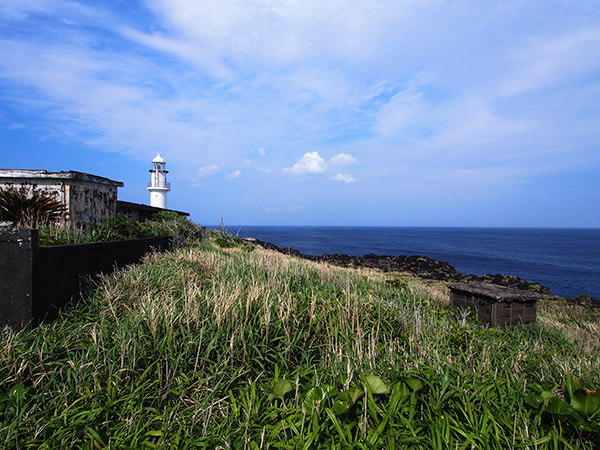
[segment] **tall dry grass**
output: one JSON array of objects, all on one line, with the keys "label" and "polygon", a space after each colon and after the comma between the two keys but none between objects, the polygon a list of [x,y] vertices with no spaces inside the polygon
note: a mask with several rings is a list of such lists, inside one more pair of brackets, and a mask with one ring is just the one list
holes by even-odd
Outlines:
[{"label": "tall dry grass", "polygon": [[[563,386],[568,372],[582,378],[588,386],[600,385],[600,365],[598,361],[598,316],[585,317],[587,312],[542,302],[538,323],[513,330],[496,330],[485,327],[470,313],[449,311],[446,287],[404,275],[333,267],[301,260],[257,248],[220,248],[210,241],[171,252],[146,256],[144,263],[103,278],[85,300],[62,313],[58,319],[26,332],[3,331],[0,347],[0,410],[0,444],[7,448],[63,448],[69,446],[111,448],[234,446],[239,441],[242,448],[267,448],[270,405],[267,394],[271,381],[283,377],[293,378],[294,403],[288,406],[296,409],[307,386],[333,386],[348,390],[368,374],[375,374],[390,384],[414,372],[429,384],[427,396],[452,387],[455,399],[469,405],[469,398],[496,414],[494,429],[514,446],[545,438],[546,429],[524,408],[525,380],[552,381]],[[433,410],[422,404],[418,417],[426,449],[446,432],[458,446],[461,430],[440,428],[440,416],[471,417],[473,430],[482,424],[465,412],[470,406]],[[326,431],[317,427],[304,434],[287,430],[291,447],[295,435],[305,444]],[[360,421],[364,437],[375,418]],[[250,445],[251,440],[262,439],[263,447]],[[284,435],[278,424],[271,437]],[[365,406],[364,413],[381,414]]]}]

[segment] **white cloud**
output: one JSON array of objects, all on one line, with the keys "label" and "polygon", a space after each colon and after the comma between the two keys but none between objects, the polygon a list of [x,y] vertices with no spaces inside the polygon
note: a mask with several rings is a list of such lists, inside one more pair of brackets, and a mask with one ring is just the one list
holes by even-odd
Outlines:
[{"label": "white cloud", "polygon": [[205,166],[201,167],[197,170],[196,175],[199,178],[208,178],[216,174],[220,169],[221,168],[217,165],[212,165],[208,166]]},{"label": "white cloud", "polygon": [[327,169],[327,165],[324,159],[316,152],[309,152],[305,153],[301,159],[289,170],[290,173],[298,175],[301,174],[318,174],[323,173]]},{"label": "white cloud", "polygon": [[[550,14],[545,1],[505,2],[490,8],[489,2],[432,0],[372,1],[311,0],[284,2],[237,0],[146,0],[129,11],[104,1],[94,10],[75,0],[0,0],[0,112],[21,123],[43,140],[74,143],[79,152],[93,147],[143,161],[171,148],[170,164],[185,172],[186,180],[234,175],[248,157],[261,173],[289,165],[286,174],[314,174],[343,183],[357,182],[344,166],[361,162],[353,173],[362,183],[377,178],[389,180],[389,192],[408,191],[396,188],[407,176],[415,180],[442,167],[451,173],[508,166],[517,170],[512,178],[526,179],[534,170],[564,171],[569,164],[598,168],[599,120],[600,26],[591,1],[555,3]],[[218,164],[197,169],[197,161],[212,162],[218,154]],[[324,159],[316,152],[303,154],[308,148],[333,157]],[[498,179],[510,178],[500,170]]]},{"label": "white cloud", "polygon": [[348,184],[356,182],[355,178],[348,174],[337,173],[332,179],[332,180],[342,182]]},{"label": "white cloud", "polygon": [[241,170],[237,170],[227,174],[227,178],[233,179],[239,177],[241,174],[242,173]]},{"label": "white cloud", "polygon": [[329,163],[335,165],[349,165],[353,164],[357,162],[356,158],[349,154],[343,153],[339,153],[330,158]]},{"label": "white cloud", "polygon": [[247,159],[244,160],[244,165],[247,166],[251,165],[252,164],[251,160]]}]

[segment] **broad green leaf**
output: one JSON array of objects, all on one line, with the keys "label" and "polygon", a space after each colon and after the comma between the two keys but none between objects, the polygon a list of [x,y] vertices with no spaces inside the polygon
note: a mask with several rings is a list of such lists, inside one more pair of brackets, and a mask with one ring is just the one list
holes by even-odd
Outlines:
[{"label": "broad green leaf", "polygon": [[390,391],[386,384],[377,376],[372,375],[368,375],[365,379],[366,384],[371,394],[389,394]]},{"label": "broad green leaf", "polygon": [[339,399],[337,400],[336,400],[333,407],[333,411],[335,415],[339,415],[343,414],[348,411],[349,407],[348,403],[343,400]]},{"label": "broad green leaf", "polygon": [[314,386],[307,391],[302,401],[302,406],[305,411],[310,414],[313,410],[314,406],[324,400],[326,396],[326,392],[322,388],[318,386]]},{"label": "broad green leaf", "polygon": [[567,375],[567,383],[566,381],[567,388],[567,392],[571,403],[576,391],[582,388],[583,387],[581,381],[577,379],[574,379],[570,371]]},{"label": "broad green leaf", "polygon": [[419,379],[409,377],[404,379],[404,380],[409,387],[415,392],[419,391],[423,386],[423,381]]},{"label": "broad green leaf", "polygon": [[550,381],[545,382],[541,383],[541,386],[543,390],[553,392],[557,389],[558,386],[559,385],[554,382]]},{"label": "broad green leaf", "polygon": [[364,393],[363,391],[357,388],[352,388],[350,389],[339,393],[338,398],[334,404],[333,410],[337,416],[342,414],[349,410]]},{"label": "broad green leaf", "polygon": [[529,382],[527,385],[528,388],[533,391],[539,394],[543,391],[543,389],[539,383],[535,382]]},{"label": "broad green leaf", "polygon": [[269,394],[269,400],[276,398],[283,400],[284,395],[293,390],[292,386],[288,380],[276,380],[271,391]]},{"label": "broad green leaf", "polygon": [[557,384],[553,382],[548,381],[546,382],[541,383],[535,382],[529,382],[527,385],[528,388],[533,391],[539,394],[540,394],[545,391],[548,392],[554,392],[558,386]]},{"label": "broad green leaf", "polygon": [[351,405],[353,405],[364,393],[363,391],[357,388],[351,388],[351,389],[347,391],[351,401]]},{"label": "broad green leaf", "polygon": [[361,390],[356,388],[351,388],[351,389],[339,393],[337,398],[343,401],[350,407],[365,393]]},{"label": "broad green leaf", "polygon": [[553,392],[547,391],[542,391],[540,395],[543,399],[545,404],[548,405],[550,401],[551,401],[555,398],[557,398],[555,394]]},{"label": "broad green leaf", "polygon": [[545,411],[556,415],[571,415],[573,411],[569,404],[557,397],[553,397],[548,403],[546,407],[545,406]]},{"label": "broad green leaf", "polygon": [[538,409],[544,406],[545,404],[544,398],[540,395],[532,393],[527,393],[524,398],[524,402],[534,408]]},{"label": "broad green leaf", "polygon": [[600,407],[600,392],[596,391],[590,391],[584,388],[576,390],[570,400],[571,405],[576,411],[585,416],[590,416],[597,412]]},{"label": "broad green leaf", "polygon": [[592,421],[585,421],[583,418],[579,417],[579,418],[575,423],[574,427],[580,431],[589,432],[597,432],[597,427],[594,427]]},{"label": "broad green leaf", "polygon": [[324,393],[325,397],[331,397],[336,394],[338,392],[336,387],[332,385],[326,384],[324,384],[320,386]]}]

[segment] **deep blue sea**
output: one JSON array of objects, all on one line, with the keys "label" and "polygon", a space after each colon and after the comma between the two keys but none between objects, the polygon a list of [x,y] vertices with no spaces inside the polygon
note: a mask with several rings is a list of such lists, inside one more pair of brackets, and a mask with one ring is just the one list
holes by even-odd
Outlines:
[{"label": "deep blue sea", "polygon": [[[581,292],[600,299],[600,229],[529,229],[501,228],[431,228],[409,227],[306,227],[284,226],[243,226],[239,231],[239,237],[251,237],[270,242],[280,247],[293,247],[307,254],[341,253],[360,256],[369,253],[391,255],[423,255],[442,261],[446,261],[465,274],[483,275],[488,274],[514,275],[527,280],[537,282],[550,288],[553,294],[565,297],[577,297]],[[234,234],[238,232],[238,228],[232,228]]]}]

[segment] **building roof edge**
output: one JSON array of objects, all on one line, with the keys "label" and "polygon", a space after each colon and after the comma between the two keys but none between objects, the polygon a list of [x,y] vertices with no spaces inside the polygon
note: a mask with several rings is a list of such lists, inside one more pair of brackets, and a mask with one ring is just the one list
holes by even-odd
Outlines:
[{"label": "building roof edge", "polygon": [[112,180],[108,178],[82,172],[76,171],[49,172],[45,170],[25,169],[0,169],[0,179],[5,178],[30,179],[40,178],[43,179],[60,179],[64,180],[71,179],[95,182],[103,184],[114,185],[118,187],[124,187],[124,182]]}]

